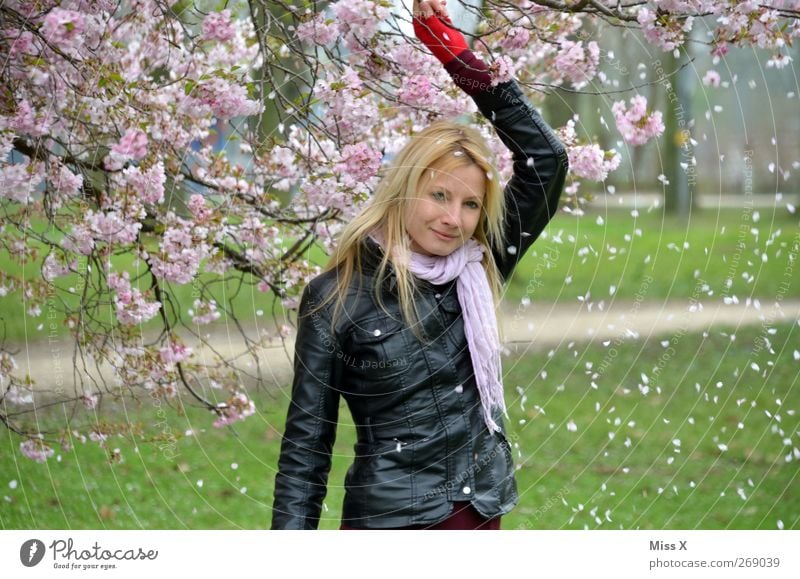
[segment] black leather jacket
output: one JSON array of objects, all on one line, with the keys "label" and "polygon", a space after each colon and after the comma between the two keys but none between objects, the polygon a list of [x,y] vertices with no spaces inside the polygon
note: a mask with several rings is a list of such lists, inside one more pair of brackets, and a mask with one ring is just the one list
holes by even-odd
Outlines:
[{"label": "black leather jacket", "polygon": [[[504,432],[492,435],[485,426],[465,335],[455,281],[437,287],[421,279],[417,304],[423,332],[431,341],[425,346],[402,324],[392,276],[387,277],[382,295],[390,317],[375,302],[373,291],[381,248],[368,238],[362,245],[363,270],[354,276],[353,288],[334,329],[330,331],[332,305],[311,315],[306,314],[335,286],[336,272],[319,275],[305,287],[299,308],[292,393],[276,477],[272,529],[317,529],[326,487],[337,424],[340,396],[344,397],[357,428],[356,458],[346,475],[342,521],[354,528],[390,528],[439,522],[450,514],[453,501],[469,501],[487,519],[508,513],[518,501],[512,452],[499,411],[494,418]],[[505,280],[556,211],[568,167],[565,149],[513,80],[473,97],[481,113],[492,122],[498,135],[513,154],[513,175],[507,185],[506,250],[493,256]]]}]

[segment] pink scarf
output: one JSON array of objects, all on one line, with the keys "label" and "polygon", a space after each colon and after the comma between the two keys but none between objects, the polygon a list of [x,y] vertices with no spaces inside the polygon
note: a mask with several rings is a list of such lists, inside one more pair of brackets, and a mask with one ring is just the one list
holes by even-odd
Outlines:
[{"label": "pink scarf", "polygon": [[[492,418],[491,409],[498,406],[507,418],[503,392],[499,337],[491,290],[485,270],[481,263],[485,246],[471,238],[467,242],[447,256],[429,256],[412,251],[409,269],[413,274],[436,285],[443,284],[457,278],[457,292],[464,321],[464,329],[471,357],[474,372],[481,400],[484,420],[490,432],[499,431],[499,427]],[[384,243],[380,234],[371,234],[370,238],[383,247]]]}]

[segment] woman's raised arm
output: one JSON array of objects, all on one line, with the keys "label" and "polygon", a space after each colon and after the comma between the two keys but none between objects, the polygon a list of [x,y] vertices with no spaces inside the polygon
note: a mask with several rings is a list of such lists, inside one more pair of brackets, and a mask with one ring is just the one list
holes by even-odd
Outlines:
[{"label": "woman's raised arm", "polygon": [[[513,160],[513,175],[505,187],[506,206],[505,227],[505,242],[501,251],[493,250],[496,264],[504,280],[508,279],[516,265],[556,212],[568,169],[567,150],[524,94],[515,79],[492,86],[490,68],[469,49],[461,33],[449,25],[449,18],[432,15],[426,18],[424,9],[416,9],[413,23],[416,35],[436,56],[459,87],[472,97],[478,109],[493,125],[500,139],[511,152]],[[432,6],[436,0],[429,0]]]}]

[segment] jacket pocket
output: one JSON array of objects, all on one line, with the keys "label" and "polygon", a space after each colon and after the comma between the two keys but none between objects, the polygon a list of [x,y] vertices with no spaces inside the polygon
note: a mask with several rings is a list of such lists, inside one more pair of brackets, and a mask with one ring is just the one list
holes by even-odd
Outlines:
[{"label": "jacket pocket", "polygon": [[[353,329],[348,350],[344,355],[346,365],[351,375],[366,385],[386,384],[407,372],[410,362],[405,328],[402,323],[384,316],[361,322]],[[396,380],[392,382],[395,387],[399,386]]]}]

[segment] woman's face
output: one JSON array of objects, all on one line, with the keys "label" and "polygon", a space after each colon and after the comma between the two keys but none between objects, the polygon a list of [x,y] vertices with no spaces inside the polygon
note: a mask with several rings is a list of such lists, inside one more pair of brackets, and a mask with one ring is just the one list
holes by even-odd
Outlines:
[{"label": "woman's face", "polygon": [[411,246],[414,251],[427,255],[444,256],[448,255],[471,238],[479,222],[482,212],[482,205],[485,193],[484,188],[486,177],[482,170],[476,165],[468,165],[451,169],[447,174],[437,170],[432,180],[428,171],[420,181],[420,195],[409,203],[405,216],[406,229],[411,239]]}]

